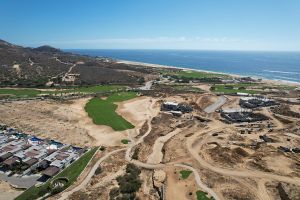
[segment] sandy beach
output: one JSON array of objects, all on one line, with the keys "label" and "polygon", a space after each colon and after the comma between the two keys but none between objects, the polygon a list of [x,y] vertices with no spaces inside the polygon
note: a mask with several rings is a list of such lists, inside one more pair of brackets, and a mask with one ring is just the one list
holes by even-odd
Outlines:
[{"label": "sandy beach", "polygon": [[[235,74],[219,72],[204,70],[189,68],[180,67],[165,65],[155,64],[132,61],[122,60],[117,60],[117,63],[121,63],[126,64],[141,66],[157,68],[173,69],[177,69],[181,70],[190,71],[200,72],[213,73],[227,75],[234,77],[250,77],[256,79],[257,79],[256,77],[248,76],[244,75],[246,76]],[[262,78],[262,82],[267,84],[284,85],[300,87],[300,82],[295,82],[283,80],[272,80],[270,79]]]}]

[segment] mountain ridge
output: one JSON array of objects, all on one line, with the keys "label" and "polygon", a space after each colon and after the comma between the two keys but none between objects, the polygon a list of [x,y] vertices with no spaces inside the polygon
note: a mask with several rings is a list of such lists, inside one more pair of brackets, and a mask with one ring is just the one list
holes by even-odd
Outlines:
[{"label": "mountain ridge", "polygon": [[[45,45],[35,48],[18,46],[0,39],[0,57],[2,58],[0,61],[0,86],[4,87],[6,86],[35,87],[59,85],[61,86],[68,85],[85,85],[108,84],[139,84],[145,75],[149,74],[149,70],[141,67],[125,64],[121,64],[113,61],[113,60],[96,57],[86,56],[65,52],[49,45]],[[76,73],[76,77],[72,75]]]}]

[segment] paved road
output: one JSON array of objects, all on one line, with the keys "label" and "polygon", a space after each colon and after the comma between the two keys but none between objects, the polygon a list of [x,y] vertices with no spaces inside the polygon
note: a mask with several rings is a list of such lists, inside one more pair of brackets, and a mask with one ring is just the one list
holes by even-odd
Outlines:
[{"label": "paved road", "polygon": [[217,101],[212,104],[204,109],[205,112],[209,114],[214,112],[219,108],[224,105],[227,101],[227,98],[224,96],[220,96],[222,97],[219,97]]},{"label": "paved road", "polygon": [[19,177],[14,175],[15,176],[7,176],[5,173],[1,172],[0,173],[0,179],[6,181],[15,186],[21,188],[28,188],[36,184],[38,179],[42,176],[39,175],[35,175]]}]

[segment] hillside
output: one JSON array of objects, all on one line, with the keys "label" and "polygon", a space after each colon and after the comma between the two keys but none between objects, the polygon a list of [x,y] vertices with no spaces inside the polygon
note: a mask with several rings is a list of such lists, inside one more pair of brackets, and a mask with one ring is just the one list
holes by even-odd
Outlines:
[{"label": "hillside", "polygon": [[71,85],[82,85],[105,84],[136,84],[142,81],[144,76],[150,72],[148,68],[144,68],[123,64],[116,63],[111,60],[93,57],[78,55],[64,52],[60,50],[47,45],[36,48],[27,48],[15,45],[2,40],[0,40],[0,86],[18,86],[23,87],[50,86],[54,85],[58,86]]}]

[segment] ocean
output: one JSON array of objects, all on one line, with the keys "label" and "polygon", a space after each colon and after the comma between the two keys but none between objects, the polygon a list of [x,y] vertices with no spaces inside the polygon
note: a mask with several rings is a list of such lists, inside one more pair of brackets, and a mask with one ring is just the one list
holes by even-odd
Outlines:
[{"label": "ocean", "polygon": [[195,69],[212,71],[226,73],[276,80],[281,80],[293,82],[300,82],[300,52],[265,52],[243,51],[213,51],[191,50],[124,50],[84,49],[67,50],[65,51],[85,55],[107,57],[120,60],[124,60],[148,63]]}]

